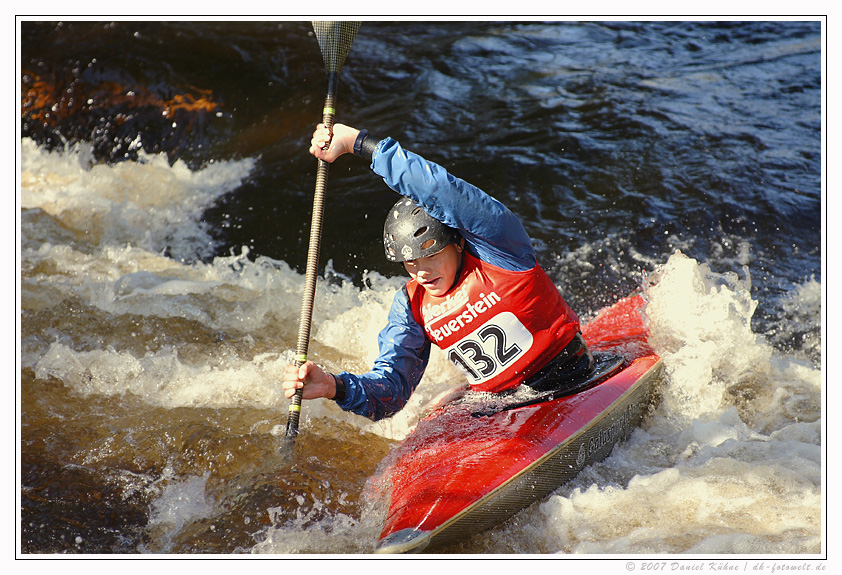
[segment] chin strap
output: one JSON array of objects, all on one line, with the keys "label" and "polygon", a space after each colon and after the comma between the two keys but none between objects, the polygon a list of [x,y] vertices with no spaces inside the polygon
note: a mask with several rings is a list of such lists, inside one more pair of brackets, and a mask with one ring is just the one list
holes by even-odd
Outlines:
[{"label": "chin strap", "polygon": [[454,289],[459,282],[464,265],[465,255],[464,238],[460,238],[459,242],[456,244],[460,250],[460,260],[459,265],[457,269],[453,283],[448,290],[449,292]]}]

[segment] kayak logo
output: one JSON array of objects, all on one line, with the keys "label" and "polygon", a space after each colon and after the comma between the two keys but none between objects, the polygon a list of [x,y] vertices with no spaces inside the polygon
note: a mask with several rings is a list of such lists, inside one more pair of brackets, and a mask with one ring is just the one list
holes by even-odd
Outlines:
[{"label": "kayak logo", "polygon": [[598,457],[598,452],[609,444],[612,448],[627,432],[640,412],[642,404],[634,401],[624,407],[618,418],[607,427],[595,429],[593,434],[580,444],[576,458],[576,469],[582,469],[590,458],[596,457],[596,462],[609,454],[607,452]]},{"label": "kayak logo", "polygon": [[587,452],[586,450],[585,443],[582,443],[580,446],[577,457],[576,464],[578,468],[583,467],[586,461]]},{"label": "kayak logo", "polygon": [[[596,434],[587,441],[587,455],[591,456],[604,447],[608,445],[612,445],[625,435],[628,428],[631,427],[633,421],[639,410],[639,403],[633,402],[627,406],[616,420],[609,427],[598,430]],[[582,452],[580,448],[580,457]]]},{"label": "kayak logo", "polygon": [[478,329],[444,351],[448,359],[469,378],[469,383],[475,385],[485,382],[499,375],[530,349],[533,343],[533,336],[512,312],[505,311],[494,317]]}]

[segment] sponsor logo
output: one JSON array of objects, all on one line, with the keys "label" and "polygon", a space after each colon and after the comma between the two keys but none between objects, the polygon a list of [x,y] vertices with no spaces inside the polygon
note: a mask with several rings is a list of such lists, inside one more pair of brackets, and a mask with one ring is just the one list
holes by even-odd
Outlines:
[{"label": "sponsor logo", "polygon": [[[487,294],[481,293],[476,301],[472,302],[468,301],[467,287],[463,287],[448,295],[445,300],[437,304],[426,304],[421,311],[426,331],[434,342],[439,343],[473,322],[481,315],[492,309],[496,304],[501,302],[501,298],[494,292]],[[454,315],[454,311],[460,312]]]},{"label": "sponsor logo", "polygon": [[469,299],[467,285],[463,285],[458,288],[446,296],[443,301],[435,304],[431,303],[425,304],[421,310],[423,320],[426,325],[434,324],[445,316],[467,304]]}]

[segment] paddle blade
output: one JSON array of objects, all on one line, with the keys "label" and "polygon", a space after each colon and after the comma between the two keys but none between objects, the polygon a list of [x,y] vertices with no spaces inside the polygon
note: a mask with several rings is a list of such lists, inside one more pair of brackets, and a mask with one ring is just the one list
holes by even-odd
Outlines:
[{"label": "paddle blade", "polygon": [[323,55],[326,71],[338,74],[347,56],[361,22],[345,21],[312,21],[313,28]]}]

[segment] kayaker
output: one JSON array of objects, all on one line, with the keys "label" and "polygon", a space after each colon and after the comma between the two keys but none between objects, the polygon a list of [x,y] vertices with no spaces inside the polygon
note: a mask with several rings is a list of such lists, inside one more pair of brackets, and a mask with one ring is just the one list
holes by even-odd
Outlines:
[{"label": "kayaker", "polygon": [[329,163],[348,152],[364,158],[389,187],[403,196],[388,213],[384,227],[384,246],[388,260],[402,263],[411,278],[393,300],[386,326],[379,335],[380,354],[368,374],[328,373],[310,360],[300,367],[288,365],[283,385],[287,399],[303,386],[303,399],[324,398],[334,399],[341,408],[375,420],[392,415],[404,406],[425,372],[432,343],[444,350],[449,360],[466,373],[472,390],[500,393],[526,383],[539,391],[589,372],[594,362],[579,331],[579,320],[537,261],[528,235],[517,217],[498,201],[476,187],[449,174],[444,168],[402,148],[393,138],[377,140],[364,131],[337,123],[331,131],[319,124],[311,141],[310,154]]}]

